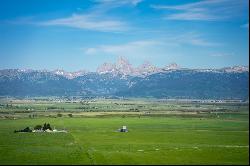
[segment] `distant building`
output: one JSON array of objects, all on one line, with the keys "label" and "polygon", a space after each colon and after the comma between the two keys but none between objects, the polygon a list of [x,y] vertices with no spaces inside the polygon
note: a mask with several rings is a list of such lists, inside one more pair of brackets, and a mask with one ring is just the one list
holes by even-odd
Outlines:
[{"label": "distant building", "polygon": [[128,132],[128,131],[126,126],[122,126],[122,129],[121,127],[120,132]]}]

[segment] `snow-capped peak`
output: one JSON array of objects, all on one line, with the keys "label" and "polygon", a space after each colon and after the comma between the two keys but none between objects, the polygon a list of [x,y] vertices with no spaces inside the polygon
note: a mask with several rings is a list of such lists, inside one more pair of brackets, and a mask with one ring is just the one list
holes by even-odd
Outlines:
[{"label": "snow-capped peak", "polygon": [[151,64],[150,62],[146,61],[141,65],[138,67],[133,67],[126,58],[122,57],[119,57],[116,63],[112,64],[113,63],[105,63],[102,65],[98,67],[97,71],[99,74],[110,73],[116,75],[118,74],[136,76],[143,76],[148,75],[159,72],[165,70],[179,69],[180,67],[175,63],[169,65],[163,68],[159,68]]}]

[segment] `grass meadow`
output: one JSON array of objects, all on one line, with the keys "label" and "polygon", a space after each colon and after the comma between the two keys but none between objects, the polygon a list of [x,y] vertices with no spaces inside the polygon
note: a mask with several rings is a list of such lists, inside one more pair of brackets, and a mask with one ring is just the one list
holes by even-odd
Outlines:
[{"label": "grass meadow", "polygon": [[[221,164],[225,165],[234,164],[249,164],[249,119],[248,106],[243,107],[234,107],[234,110],[229,108],[223,112],[219,111],[215,114],[207,113],[203,113],[195,114],[194,111],[187,111],[191,114],[182,111],[178,112],[170,113],[168,108],[165,112],[158,109],[159,113],[152,111],[149,114],[142,111],[131,112],[130,108],[125,112],[116,114],[112,111],[109,115],[105,110],[102,114],[87,112],[73,110],[73,117],[68,117],[66,113],[59,117],[54,117],[58,114],[57,110],[48,117],[48,110],[36,114],[45,116],[37,116],[33,118],[29,118],[28,114],[32,114],[37,111],[23,113],[19,112],[7,114],[16,118],[6,118],[6,112],[15,110],[14,108],[7,110],[4,108],[1,109],[5,118],[0,119],[0,164],[89,164],[93,165],[98,164],[200,164]],[[28,126],[33,127],[38,124],[44,123],[50,123],[52,127],[59,129],[66,129],[69,133],[14,133],[13,131],[17,129],[22,129]],[[128,132],[122,133],[117,130],[124,125],[128,126]],[[172,108],[177,107],[175,103]],[[74,108],[71,104],[69,107]]]}]

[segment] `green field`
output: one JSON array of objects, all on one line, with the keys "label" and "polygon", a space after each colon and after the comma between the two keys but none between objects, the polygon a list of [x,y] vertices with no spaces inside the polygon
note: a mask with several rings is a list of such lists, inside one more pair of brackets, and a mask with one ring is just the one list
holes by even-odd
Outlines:
[{"label": "green field", "polygon": [[[12,101],[2,101],[0,117],[0,164],[245,164],[249,164],[249,117],[248,104],[213,104],[163,103],[154,102],[139,100],[127,101],[105,100],[99,100],[86,103],[68,103]],[[14,130],[30,127],[44,123],[49,123],[59,129],[65,128],[69,133],[13,133]],[[125,133],[117,132],[123,125],[127,126],[129,131]],[[72,117],[67,116],[70,113]]]}]

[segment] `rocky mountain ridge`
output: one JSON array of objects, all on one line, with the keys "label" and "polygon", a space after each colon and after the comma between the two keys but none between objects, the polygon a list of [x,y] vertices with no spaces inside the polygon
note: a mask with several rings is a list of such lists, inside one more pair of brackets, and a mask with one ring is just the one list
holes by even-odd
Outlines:
[{"label": "rocky mountain ridge", "polygon": [[229,73],[236,73],[249,72],[249,66],[238,66],[226,67],[218,69],[192,69],[180,67],[178,64],[174,63],[167,65],[164,67],[160,68],[153,65],[149,62],[147,61],[145,62],[141,65],[137,67],[133,67],[129,62],[128,60],[123,57],[119,57],[116,63],[105,63],[101,65],[97,68],[96,72],[90,72],[86,70],[81,70],[73,72],[69,72],[62,69],[58,69],[51,71],[44,69],[44,70],[22,69],[4,69],[0,70],[0,76],[15,76],[21,73],[29,73],[33,72],[42,73],[48,73],[56,75],[62,76],[68,79],[72,79],[83,76],[90,73],[105,74],[110,74],[114,76],[116,76],[120,75],[123,77],[133,76],[134,77],[145,77],[154,74],[159,73],[170,72],[178,70],[191,70],[195,72],[205,72],[224,73],[222,72]]},{"label": "rocky mountain ridge", "polygon": [[100,74],[96,72],[88,72],[83,75],[72,78],[68,78],[64,74],[66,73],[56,73],[45,71],[19,71],[18,69],[0,70],[0,96],[71,96],[94,97],[141,97],[145,98],[149,97],[160,98],[196,99],[237,99],[248,100],[249,96],[249,72],[243,72],[242,70],[235,72],[228,72],[204,70],[200,71],[201,70],[182,69],[159,72],[143,76],[136,76],[108,73],[104,73]]}]

